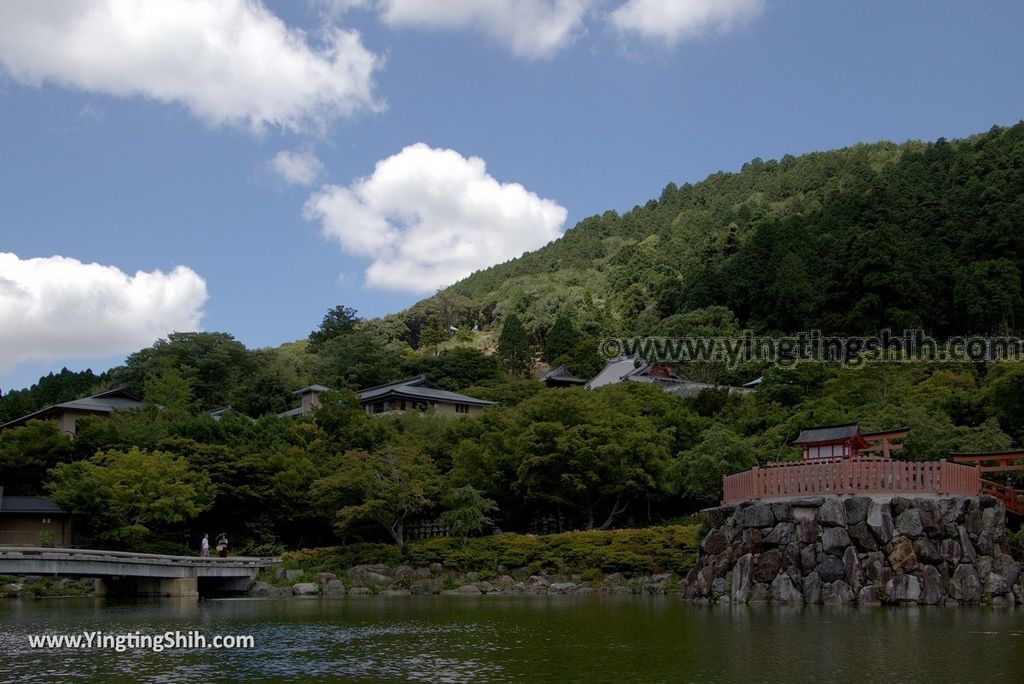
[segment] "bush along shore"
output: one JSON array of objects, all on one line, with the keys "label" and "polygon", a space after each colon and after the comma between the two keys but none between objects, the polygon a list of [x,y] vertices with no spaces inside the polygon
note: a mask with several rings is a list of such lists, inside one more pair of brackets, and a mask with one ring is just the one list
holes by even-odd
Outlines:
[{"label": "bush along shore", "polygon": [[682,579],[697,560],[700,525],[690,524],[630,530],[575,532],[539,536],[512,534],[467,539],[439,538],[410,544],[403,550],[388,545],[364,544],[297,551],[283,555],[281,565],[264,572],[248,593],[253,596],[327,596],[456,594],[460,595],[531,594],[653,594],[682,593]]},{"label": "bush along shore", "polygon": [[720,507],[707,512],[712,528],[702,540],[700,559],[686,577],[684,597],[707,602],[737,603],[773,601],[778,603],[976,605],[1013,606],[1024,601],[1020,563],[1011,554],[1004,505],[994,497],[912,498],[894,497],[889,501],[876,501],[868,497],[818,497]]},{"label": "bush along shore", "polygon": [[90,578],[79,579],[36,576],[16,576],[0,575],[0,598],[61,598],[91,596],[95,594],[97,581]]}]

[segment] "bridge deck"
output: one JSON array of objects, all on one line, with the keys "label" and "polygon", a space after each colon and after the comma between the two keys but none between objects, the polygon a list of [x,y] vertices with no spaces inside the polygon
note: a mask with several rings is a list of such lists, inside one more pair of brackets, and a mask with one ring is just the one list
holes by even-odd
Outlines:
[{"label": "bridge deck", "polygon": [[51,575],[93,577],[211,578],[254,577],[262,569],[279,562],[278,558],[262,557],[204,557],[180,556],[99,550],[31,547],[0,547],[0,574]]}]

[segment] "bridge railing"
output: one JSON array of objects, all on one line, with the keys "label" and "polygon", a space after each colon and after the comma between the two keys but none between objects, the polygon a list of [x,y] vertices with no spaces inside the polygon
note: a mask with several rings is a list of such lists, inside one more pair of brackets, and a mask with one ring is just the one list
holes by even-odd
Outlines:
[{"label": "bridge railing", "polygon": [[0,557],[10,558],[14,557],[23,558],[28,557],[61,560],[115,561],[125,563],[137,563],[175,565],[186,565],[190,567],[217,566],[228,565],[235,566],[268,567],[280,561],[273,557],[254,557],[236,556],[218,557],[182,556],[116,551],[92,549],[78,549],[23,546],[0,546]]},{"label": "bridge railing", "polygon": [[978,495],[981,487],[977,469],[946,461],[918,462],[866,457],[775,463],[727,476],[723,478],[723,503],[728,504],[752,499],[777,498],[811,495],[876,494],[921,494]]}]

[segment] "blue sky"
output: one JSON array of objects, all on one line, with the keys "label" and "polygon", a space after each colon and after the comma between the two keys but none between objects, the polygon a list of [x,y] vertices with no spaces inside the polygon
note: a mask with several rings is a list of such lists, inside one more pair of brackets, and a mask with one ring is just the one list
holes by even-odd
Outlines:
[{"label": "blue sky", "polygon": [[667,182],[695,182],[718,170],[736,170],[749,159],[840,147],[863,141],[952,138],[1018,122],[1023,115],[1024,3],[723,0],[317,0],[288,2],[92,0],[72,3],[9,2],[0,8],[0,389],[19,388],[60,367],[101,371],[174,329],[229,331],[251,348],[304,338],[331,305],[349,304],[368,317],[398,311],[459,276],[542,245],[587,216],[610,209],[623,211],[657,196]]}]

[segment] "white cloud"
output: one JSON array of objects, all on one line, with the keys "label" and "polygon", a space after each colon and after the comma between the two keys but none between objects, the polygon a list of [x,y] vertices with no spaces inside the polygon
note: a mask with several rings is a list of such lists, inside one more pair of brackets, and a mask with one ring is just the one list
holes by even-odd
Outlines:
[{"label": "white cloud", "polygon": [[764,10],[765,0],[629,0],[610,13],[609,18],[613,26],[624,32],[635,33],[645,38],[660,40],[670,46],[684,39],[698,37],[711,32],[724,33],[757,17]]},{"label": "white cloud", "polygon": [[136,0],[33,0],[29,2],[0,2],[0,68],[18,83],[39,86],[46,82],[85,91],[123,97],[138,96],[181,104],[199,118],[215,125],[244,125],[257,132],[269,125],[297,131],[323,127],[328,121],[367,109],[380,109],[373,92],[373,75],[381,62],[364,46],[358,33],[328,25],[313,42],[305,32],[288,26],[256,0],[165,0],[140,2]]},{"label": "white cloud", "polygon": [[117,268],[60,256],[23,259],[14,254],[0,252],[0,372],[6,372],[21,362],[50,360],[69,357],[103,357],[137,350],[174,331],[190,331],[199,329],[207,294],[205,281],[189,268],[178,266],[169,273],[140,271],[131,277]]},{"label": "white cloud", "polygon": [[310,186],[318,179],[324,168],[323,163],[310,151],[294,151],[282,150],[276,154],[269,163],[272,170],[285,182],[292,185]]},{"label": "white cloud", "polygon": [[366,284],[379,288],[427,292],[452,283],[478,270],[504,261],[541,246],[559,236],[568,211],[552,200],[543,199],[516,183],[501,183],[487,174],[485,162],[477,157],[466,158],[453,150],[432,148],[419,142],[377,163],[373,175],[355,181],[348,187],[328,185],[310,197],[303,210],[306,220],[320,220],[324,236],[338,241],[347,252],[374,259],[366,272]]},{"label": "white cloud", "polygon": [[390,26],[408,26],[450,29],[473,28],[482,31],[510,49],[518,56],[530,58],[546,58],[575,41],[583,31],[583,19],[596,0],[377,0],[377,7],[383,21]]}]

